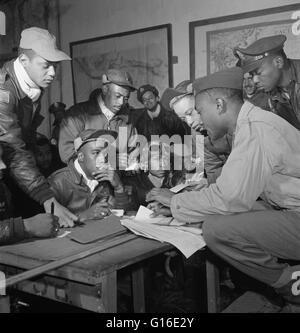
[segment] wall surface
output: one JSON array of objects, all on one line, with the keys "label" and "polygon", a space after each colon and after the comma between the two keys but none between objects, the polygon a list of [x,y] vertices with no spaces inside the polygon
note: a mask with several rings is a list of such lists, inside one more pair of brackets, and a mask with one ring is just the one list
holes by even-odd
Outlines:
[{"label": "wall surface", "polygon": [[[69,43],[75,41],[143,28],[169,23],[172,23],[173,43],[173,55],[178,57],[178,63],[174,65],[174,85],[185,79],[189,79],[189,22],[192,21],[217,17],[251,11],[298,3],[294,0],[179,0],[60,0],[61,22],[61,48],[69,53]],[[71,67],[69,62],[62,65],[62,75],[63,79],[62,92],[63,101],[69,106],[73,104],[73,97]]]}]

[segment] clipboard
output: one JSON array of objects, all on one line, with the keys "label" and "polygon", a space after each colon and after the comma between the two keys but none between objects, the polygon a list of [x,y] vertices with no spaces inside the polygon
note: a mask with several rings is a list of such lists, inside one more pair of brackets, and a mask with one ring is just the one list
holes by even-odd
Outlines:
[{"label": "clipboard", "polygon": [[85,225],[71,231],[71,233],[65,236],[76,242],[82,244],[87,244],[95,242],[108,237],[118,236],[119,235],[127,232],[127,228],[126,228],[121,225],[120,218],[114,215],[112,215],[100,220],[91,220],[85,221]]}]

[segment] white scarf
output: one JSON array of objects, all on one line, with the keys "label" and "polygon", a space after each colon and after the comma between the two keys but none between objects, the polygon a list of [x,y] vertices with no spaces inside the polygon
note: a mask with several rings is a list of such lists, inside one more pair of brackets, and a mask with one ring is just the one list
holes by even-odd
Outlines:
[{"label": "white scarf", "polygon": [[30,78],[20,61],[18,57],[14,62],[14,70],[18,81],[24,93],[34,102],[36,102],[39,98],[41,94],[41,90]]},{"label": "white scarf", "polygon": [[85,173],[82,169],[78,161],[78,159],[77,158],[74,162],[74,166],[78,173],[82,175],[85,180],[87,185],[90,189],[91,193],[93,192],[98,185],[100,183],[96,180],[91,180],[87,177]]}]

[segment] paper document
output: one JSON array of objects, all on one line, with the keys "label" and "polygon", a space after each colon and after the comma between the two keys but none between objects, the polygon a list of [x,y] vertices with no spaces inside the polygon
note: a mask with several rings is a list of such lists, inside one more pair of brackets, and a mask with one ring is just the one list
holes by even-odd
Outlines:
[{"label": "paper document", "polygon": [[122,225],[126,227],[136,234],[144,237],[153,239],[162,242],[167,242],[173,245],[182,252],[185,257],[188,258],[197,251],[204,247],[206,245],[201,233],[201,229],[197,228],[187,227],[183,227],[186,229],[181,230],[182,227],[178,227],[169,226],[153,224],[145,223],[141,223],[132,219],[123,219],[121,221]]},{"label": "paper document", "polygon": [[163,225],[167,225],[178,226],[185,225],[185,223],[181,223],[176,220],[172,217],[156,216],[158,217],[151,217],[151,214],[153,214],[153,211],[141,205],[134,219],[135,221],[143,223],[147,223]]},{"label": "paper document", "polygon": [[161,216],[153,218],[149,217],[153,212],[149,209],[141,205],[136,216],[131,218],[125,218],[121,220],[121,224],[129,229],[133,232],[138,235],[156,240],[162,242],[167,242],[173,245],[181,251],[187,258],[206,245],[202,236],[201,223],[192,225],[179,222],[175,218]]}]

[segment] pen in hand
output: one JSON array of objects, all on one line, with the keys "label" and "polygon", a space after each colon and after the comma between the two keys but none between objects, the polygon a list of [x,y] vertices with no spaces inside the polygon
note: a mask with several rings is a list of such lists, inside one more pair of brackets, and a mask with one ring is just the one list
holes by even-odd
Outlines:
[{"label": "pen in hand", "polygon": [[55,205],[53,201],[51,204],[51,214],[54,215],[54,213]]}]

